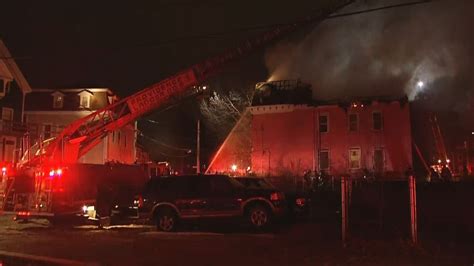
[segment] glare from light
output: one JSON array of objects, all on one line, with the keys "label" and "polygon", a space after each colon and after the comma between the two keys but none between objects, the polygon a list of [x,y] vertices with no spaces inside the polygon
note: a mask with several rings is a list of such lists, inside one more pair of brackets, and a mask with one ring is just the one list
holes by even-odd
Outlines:
[{"label": "glare from light", "polygon": [[234,173],[237,169],[237,165],[235,164],[234,163],[231,167],[232,171],[234,171]]},{"label": "glare from light", "polygon": [[418,81],[417,84],[418,89],[419,88],[423,88],[425,84],[424,83],[423,81]]},{"label": "glare from light", "polygon": [[450,163],[450,159],[447,159],[446,162],[449,163]]},{"label": "glare from light", "polygon": [[207,89],[207,86],[203,86],[202,89],[205,90]]}]

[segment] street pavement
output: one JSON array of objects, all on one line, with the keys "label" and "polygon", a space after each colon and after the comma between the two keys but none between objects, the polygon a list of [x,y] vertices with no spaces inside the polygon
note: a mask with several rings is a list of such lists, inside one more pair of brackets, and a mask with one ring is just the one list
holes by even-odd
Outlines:
[{"label": "street pavement", "polygon": [[9,216],[0,216],[0,261],[0,265],[193,265],[321,265],[464,265],[472,265],[472,258],[466,250],[440,250],[442,246],[434,246],[429,249],[410,245],[408,240],[352,240],[345,249],[339,240],[339,234],[336,226],[321,225],[312,223],[303,223],[279,226],[271,231],[263,233],[254,233],[244,229],[230,225],[218,228],[202,226],[186,228],[186,231],[171,233],[157,232],[153,226],[143,225],[124,225],[107,227],[103,229],[90,225],[70,227],[51,227],[47,221],[40,220],[24,224],[12,221]]}]

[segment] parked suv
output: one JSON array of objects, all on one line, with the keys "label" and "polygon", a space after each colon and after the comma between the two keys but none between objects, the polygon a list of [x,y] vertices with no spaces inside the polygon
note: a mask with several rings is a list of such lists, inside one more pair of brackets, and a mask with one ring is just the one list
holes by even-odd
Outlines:
[{"label": "parked suv", "polygon": [[[287,203],[287,217],[291,219],[298,219],[307,218],[309,215],[309,208],[310,198],[304,193],[289,192],[285,194],[285,199]],[[270,182],[265,179],[260,177],[250,176],[241,176],[233,178],[243,185],[246,189],[276,189]]]},{"label": "parked suv", "polygon": [[138,207],[139,217],[149,219],[155,222],[158,230],[165,231],[174,231],[180,220],[189,220],[197,218],[204,218],[243,217],[249,224],[258,229],[268,226],[272,219],[283,214],[286,206],[283,193],[272,188],[266,189],[247,189],[234,179],[224,175],[197,175],[193,176],[152,177],[146,185],[143,194],[134,202]]}]

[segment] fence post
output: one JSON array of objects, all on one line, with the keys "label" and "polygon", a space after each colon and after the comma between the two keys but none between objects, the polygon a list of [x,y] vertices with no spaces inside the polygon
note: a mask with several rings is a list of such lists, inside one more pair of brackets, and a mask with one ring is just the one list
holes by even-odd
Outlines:
[{"label": "fence post", "polygon": [[411,223],[411,236],[413,244],[417,244],[418,240],[417,221],[417,216],[416,195],[416,181],[414,177],[415,176],[410,175],[409,178],[410,201],[410,205]]},{"label": "fence post", "polygon": [[348,191],[347,192],[348,186],[348,182],[349,182],[346,177],[342,176],[341,179],[341,216],[342,220],[341,223],[342,239],[343,245],[345,248],[347,239],[348,231],[348,204],[347,199],[348,199],[347,195]]}]

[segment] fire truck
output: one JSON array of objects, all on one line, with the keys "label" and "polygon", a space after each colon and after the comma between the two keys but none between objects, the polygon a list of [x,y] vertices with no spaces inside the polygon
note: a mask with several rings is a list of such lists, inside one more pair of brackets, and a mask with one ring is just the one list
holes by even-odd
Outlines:
[{"label": "fire truck", "polygon": [[44,141],[40,141],[28,150],[14,173],[2,172],[1,188],[5,191],[0,195],[1,210],[10,210],[16,213],[17,219],[30,219],[39,217],[52,219],[66,215],[81,215],[95,219],[109,216],[112,207],[119,201],[128,200],[146,180],[146,175],[135,167],[123,165],[86,165],[77,163],[79,158],[96,146],[105,136],[133,122],[140,117],[164,106],[177,99],[188,96],[193,89],[220,71],[223,66],[264,46],[275,40],[304,26],[314,25],[325,19],[328,15],[353,2],[353,0],[334,1],[316,14],[296,22],[278,26],[253,39],[248,40],[236,48],[192,66],[174,75],[133,94],[104,108],[71,123],[57,137]]}]

